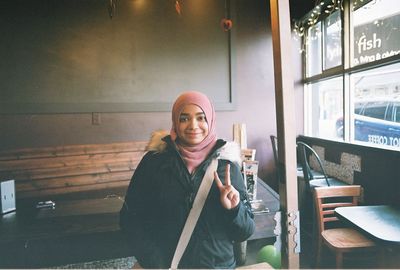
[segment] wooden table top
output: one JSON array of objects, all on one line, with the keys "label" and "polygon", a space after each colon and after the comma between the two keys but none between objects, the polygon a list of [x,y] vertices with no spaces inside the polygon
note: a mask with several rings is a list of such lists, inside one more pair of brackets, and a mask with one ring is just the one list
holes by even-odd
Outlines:
[{"label": "wooden table top", "polygon": [[360,228],[374,237],[380,240],[391,243],[400,244],[400,209],[392,206],[386,205],[376,205],[372,206],[361,206],[339,207],[335,209],[335,212],[341,217],[349,221],[356,226]]},{"label": "wooden table top", "polygon": [[105,197],[107,198],[57,201],[55,208],[33,209],[19,209],[15,212],[9,213],[3,216],[0,220],[0,230],[1,234],[0,243],[19,240],[30,241],[28,240],[53,238],[63,236],[84,234],[115,231],[119,230],[119,212],[123,203],[123,198],[115,197]]}]

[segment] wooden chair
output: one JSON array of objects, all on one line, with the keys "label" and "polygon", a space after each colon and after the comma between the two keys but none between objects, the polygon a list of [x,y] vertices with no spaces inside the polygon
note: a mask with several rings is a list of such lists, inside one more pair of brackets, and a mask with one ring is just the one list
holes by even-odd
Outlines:
[{"label": "wooden chair", "polygon": [[[322,162],[319,156],[315,150],[310,146],[304,142],[298,140],[297,146],[299,153],[299,157],[302,168],[305,181],[309,183],[311,190],[315,187],[326,186],[337,186],[348,185],[344,182],[332,177],[328,177]],[[320,172],[311,169],[308,160],[308,155],[313,155],[316,159],[319,166]]]},{"label": "wooden chair", "polygon": [[[321,159],[315,150],[309,145],[302,141],[297,141],[297,149],[299,157],[299,161],[302,167],[303,171],[304,186],[302,192],[299,196],[299,202],[301,211],[302,209],[301,221],[306,227],[311,226],[311,231],[313,247],[315,248],[317,239],[318,230],[316,225],[315,206],[314,207],[313,191],[316,187],[337,186],[344,186],[348,184],[338,179],[328,176],[325,170],[324,165]],[[315,157],[320,171],[310,169],[309,158]]]},{"label": "wooden chair", "polygon": [[[278,181],[282,181],[281,177],[284,177],[281,166],[279,165],[278,150],[278,140],[277,136],[273,135],[270,135],[270,138],[273,151],[275,167],[276,169],[276,173]],[[324,178],[323,174],[310,168],[313,178],[317,179]],[[303,177],[303,170],[302,166],[299,162],[297,165],[297,176],[299,176]]]},{"label": "wooden chair", "polygon": [[369,251],[377,251],[378,248],[374,242],[355,229],[349,228],[332,228],[331,224],[340,220],[335,216],[334,209],[337,207],[353,206],[358,204],[358,198],[361,192],[361,187],[358,185],[351,185],[347,186],[317,187],[314,190],[315,207],[318,227],[318,238],[316,262],[316,267],[319,268],[322,249],[324,244],[335,253],[336,261],[336,268],[342,268],[343,264],[343,254],[345,253]]}]

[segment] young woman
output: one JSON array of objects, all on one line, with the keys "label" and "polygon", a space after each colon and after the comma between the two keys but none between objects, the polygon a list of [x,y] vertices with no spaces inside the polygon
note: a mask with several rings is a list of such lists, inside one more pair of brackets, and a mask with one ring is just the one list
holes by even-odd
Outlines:
[{"label": "young woman", "polygon": [[129,185],[120,217],[120,225],[133,249],[133,254],[142,268],[169,268],[181,233],[195,197],[206,170],[212,159],[218,156],[218,168],[214,175],[214,181],[196,226],[178,268],[236,268],[232,242],[246,240],[253,232],[255,227],[242,176],[239,165],[240,159],[240,151],[237,145],[217,139],[215,113],[212,102],[201,92],[189,91],[179,96],[173,105],[172,114],[172,127],[169,135],[161,132],[153,134],[148,146],[148,151],[139,164]]}]

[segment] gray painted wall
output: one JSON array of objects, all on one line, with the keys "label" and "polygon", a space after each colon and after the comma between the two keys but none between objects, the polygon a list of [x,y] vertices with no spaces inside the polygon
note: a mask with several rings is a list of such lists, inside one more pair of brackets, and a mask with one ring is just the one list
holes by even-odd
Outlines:
[{"label": "gray painted wall", "polygon": [[[236,33],[235,48],[236,76],[235,80],[237,99],[237,109],[233,111],[217,111],[218,136],[232,141],[232,128],[234,123],[245,123],[247,127],[248,147],[257,149],[256,158],[260,163],[259,176],[273,187],[277,187],[274,177],[274,167],[272,151],[269,135],[276,134],[276,123],[273,66],[272,43],[269,14],[269,1],[249,0],[236,0],[237,11],[234,23]],[[0,115],[0,150],[27,147],[114,142],[134,140],[147,140],[152,132],[157,129],[170,129],[170,114],[165,112],[147,112],[145,113],[100,113],[101,125],[92,125],[92,113],[50,114],[34,114]],[[297,105],[296,112],[298,134],[302,133],[303,120],[302,91],[300,81],[296,80],[294,93]],[[300,79],[301,71],[300,57],[297,41],[293,38],[293,50],[292,54],[294,61],[293,68],[295,77]],[[14,10],[15,14],[19,14]]]}]

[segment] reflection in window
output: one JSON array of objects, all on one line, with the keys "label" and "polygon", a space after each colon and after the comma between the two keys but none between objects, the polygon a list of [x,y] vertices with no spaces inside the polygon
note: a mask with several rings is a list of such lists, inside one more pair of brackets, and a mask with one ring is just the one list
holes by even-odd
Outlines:
[{"label": "reflection in window", "polygon": [[311,129],[312,131],[312,136],[324,138],[335,139],[342,138],[343,134],[343,82],[342,77],[327,80],[316,83],[310,85],[309,90],[311,95],[311,99],[310,101],[311,107],[309,112],[312,117]]},{"label": "reflection in window", "polygon": [[385,119],[386,115],[388,111],[389,106],[388,102],[369,102],[363,112],[363,114],[373,118],[380,119]]},{"label": "reflection in window", "polygon": [[399,102],[395,104],[394,113],[394,121],[400,123],[400,102]]},{"label": "reflection in window", "polygon": [[324,57],[325,69],[327,69],[341,65],[342,61],[342,50],[341,27],[341,23],[340,10],[334,12],[325,19],[324,24]]},{"label": "reflection in window", "polygon": [[307,68],[307,76],[310,77],[314,75],[320,74],[322,71],[322,65],[321,67],[322,59],[322,50],[321,41],[322,43],[321,34],[321,22],[317,23],[308,29],[307,38],[306,48]]},{"label": "reflection in window", "polygon": [[400,63],[357,73],[352,76],[354,95],[354,140],[370,144],[387,146],[393,148],[400,149],[400,126],[399,122],[400,112]]}]

